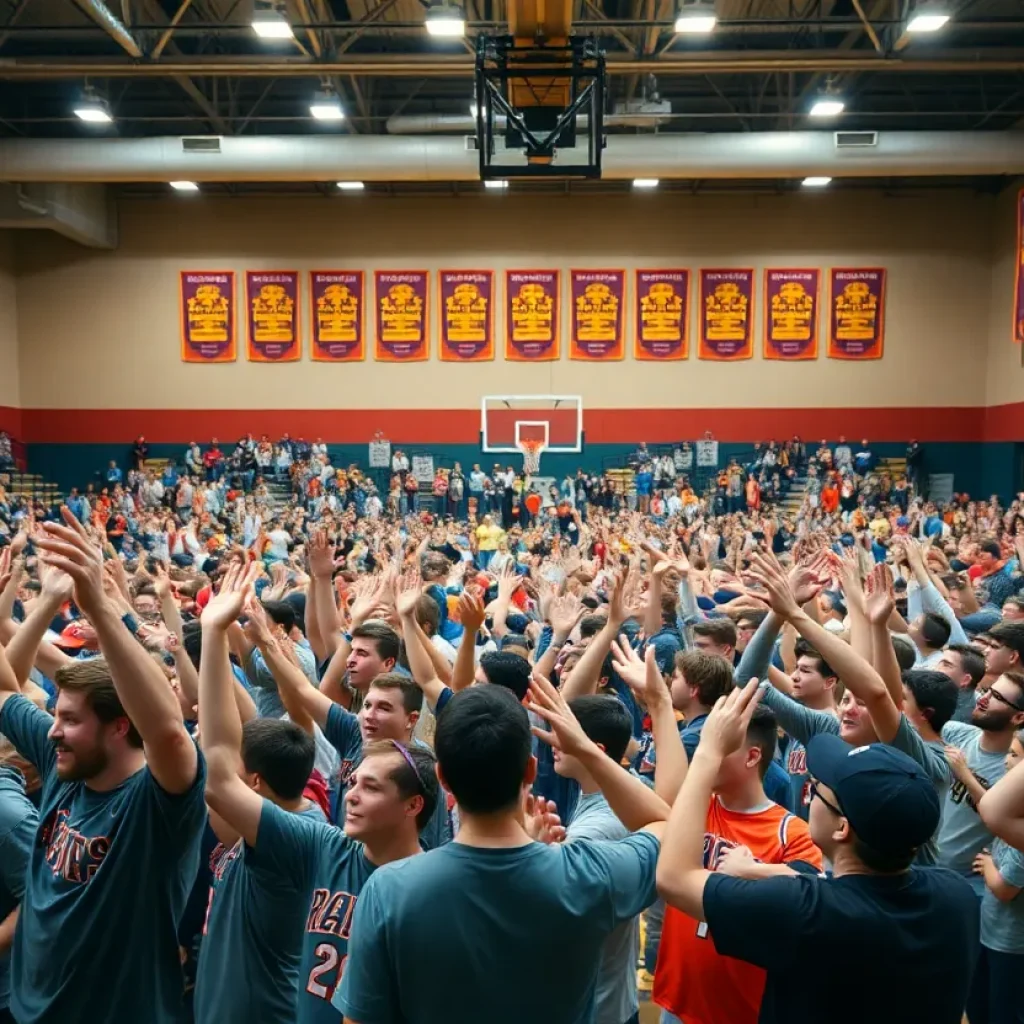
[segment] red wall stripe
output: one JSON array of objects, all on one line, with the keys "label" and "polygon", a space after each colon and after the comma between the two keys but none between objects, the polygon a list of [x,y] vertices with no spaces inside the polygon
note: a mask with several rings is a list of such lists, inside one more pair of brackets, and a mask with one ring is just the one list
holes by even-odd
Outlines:
[{"label": "red wall stripe", "polygon": [[[379,431],[399,442],[425,444],[471,444],[479,438],[480,416],[476,409],[300,410],[26,409],[0,408],[0,426],[27,443],[70,443],[123,444],[142,434],[152,443],[206,442],[212,437],[230,441],[248,432],[279,437],[285,432],[311,439],[320,437],[331,443],[365,443]],[[913,437],[925,442],[1024,441],[1024,402],[987,409],[981,407],[750,409],[584,409],[584,427],[587,443],[634,443],[642,439],[656,444],[697,437],[709,430],[724,442],[743,442],[799,435],[806,440],[866,437],[873,441],[903,441]]]}]

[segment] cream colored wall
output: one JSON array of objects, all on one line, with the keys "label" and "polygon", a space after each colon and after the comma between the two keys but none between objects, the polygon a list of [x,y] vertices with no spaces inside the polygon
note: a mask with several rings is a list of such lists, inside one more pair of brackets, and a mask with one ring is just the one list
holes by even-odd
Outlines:
[{"label": "cream colored wall", "polygon": [[[937,192],[910,198],[849,190],[844,193],[746,197],[732,196],[517,197],[509,195],[394,199],[336,195],[329,198],[246,200],[171,197],[162,201],[125,201],[121,208],[121,245],[115,253],[87,250],[42,232],[20,237],[18,295],[22,404],[27,408],[454,408],[475,406],[486,393],[581,393],[590,408],[980,405],[986,400],[986,376],[973,340],[984,344],[988,329],[991,198],[960,192]],[[236,364],[197,366],[180,362],[177,275],[180,269],[332,268],[494,268],[517,267],[654,267],[755,266],[758,286],[757,355],[745,363],[688,362],[597,364],[563,361],[533,366],[506,362],[460,365],[438,362],[409,364],[251,364],[241,355]],[[759,354],[764,266],[884,265],[889,271],[885,358],[861,364],[828,360],[800,363],[762,361]]]},{"label": "cream colored wall", "polygon": [[991,406],[1020,402],[1024,402],[1024,347],[1013,342],[1014,276],[1017,256],[1016,211],[1017,187],[1009,186],[997,197],[992,225],[991,299],[988,338],[985,404]]},{"label": "cream colored wall", "polygon": [[11,232],[0,232],[0,406],[19,407],[21,403],[16,284],[14,269],[14,240]]}]

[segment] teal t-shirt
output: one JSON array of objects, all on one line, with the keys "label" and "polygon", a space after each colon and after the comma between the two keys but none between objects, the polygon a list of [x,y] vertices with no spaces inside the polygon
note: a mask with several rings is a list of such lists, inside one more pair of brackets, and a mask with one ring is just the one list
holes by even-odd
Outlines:
[{"label": "teal t-shirt", "polygon": [[183,983],[176,929],[197,871],[206,812],[204,800],[205,762],[200,752],[195,782],[181,795],[166,794],[146,766],[108,793],[90,790],[83,781],[63,782],[56,777],[55,750],[47,735],[54,720],[21,695],[8,699],[0,712],[0,729],[38,770],[43,782],[38,825],[12,952],[11,1013],[20,1024],[95,1024],[99,1021],[145,1021],[149,1024],[169,1024],[181,1020]]},{"label": "teal t-shirt", "polygon": [[[362,756],[362,741],[358,717],[340,706],[335,704],[330,708],[324,734],[327,739],[338,752],[340,760],[339,774],[332,795],[332,820],[341,828],[344,823],[344,794],[354,768]],[[434,849],[452,840],[451,827],[445,795],[442,789],[433,814],[420,832],[420,842],[425,850]],[[414,739],[411,744],[428,749],[426,745]]]},{"label": "teal t-shirt", "polygon": [[638,833],[616,842],[587,840],[550,846],[534,843],[511,849],[478,848],[455,842],[425,854],[381,867],[369,881],[356,907],[347,967],[334,1002],[337,1011],[363,1024],[480,1024],[480,1006],[486,1006],[486,1024],[522,1024],[527,1021],[590,1024],[594,1017],[596,984],[605,940],[616,926],[633,918],[656,900],[655,872],[660,843],[650,833]]},{"label": "teal t-shirt", "polygon": [[[280,879],[286,879],[298,896],[298,904],[301,909],[301,951],[298,976],[297,1024],[338,1024],[338,1016],[330,1001],[346,964],[354,906],[374,868],[364,854],[362,845],[350,839],[339,828],[289,813],[266,801],[263,805],[255,851],[264,869]],[[263,1024],[260,1015],[241,1024]]]},{"label": "teal t-shirt", "polygon": [[[1024,891],[1008,901],[999,900],[986,886],[982,899],[981,910],[981,944],[987,948],[1009,954],[1024,955]],[[1024,889],[1024,854],[997,838],[992,842],[991,855],[994,863],[1004,881],[1009,885]]]},{"label": "teal t-shirt", "polygon": [[[25,793],[25,779],[17,769],[3,765],[0,769],[0,920],[6,918],[19,904],[23,897],[29,861],[38,827],[38,812]],[[10,998],[10,951],[0,956],[0,1009],[7,1009]]]},{"label": "teal t-shirt", "polygon": [[[295,1018],[303,924],[307,907],[291,876],[269,869],[260,853],[239,839],[231,849],[219,848],[213,856],[213,870],[204,936],[200,949],[194,1000],[195,1024],[222,1024],[229,1021],[292,1024]],[[320,808],[314,804],[295,816],[321,822],[326,820]]]}]

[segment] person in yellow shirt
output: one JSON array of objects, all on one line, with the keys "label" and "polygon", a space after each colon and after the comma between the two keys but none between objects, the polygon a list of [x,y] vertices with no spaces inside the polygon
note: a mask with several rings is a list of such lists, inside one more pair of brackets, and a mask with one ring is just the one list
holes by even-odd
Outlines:
[{"label": "person in yellow shirt", "polygon": [[495,524],[491,515],[487,513],[476,530],[477,550],[477,564],[482,571],[487,569],[500,542],[505,537],[505,531],[499,526]]}]

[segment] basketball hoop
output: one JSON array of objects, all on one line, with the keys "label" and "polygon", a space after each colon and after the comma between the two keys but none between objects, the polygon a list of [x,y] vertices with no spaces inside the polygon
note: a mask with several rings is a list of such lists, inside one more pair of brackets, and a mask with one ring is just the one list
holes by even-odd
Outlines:
[{"label": "basketball hoop", "polygon": [[543,440],[519,438],[517,443],[523,454],[524,464],[524,472],[528,475],[534,475],[539,471],[541,456],[546,446]]}]

